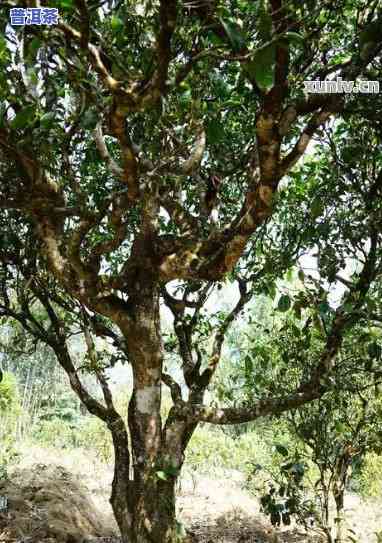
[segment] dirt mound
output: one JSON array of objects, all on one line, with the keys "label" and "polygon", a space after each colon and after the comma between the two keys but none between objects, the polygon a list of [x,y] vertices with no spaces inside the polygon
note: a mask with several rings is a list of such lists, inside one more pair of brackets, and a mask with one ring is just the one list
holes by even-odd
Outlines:
[{"label": "dirt mound", "polygon": [[6,480],[0,481],[0,496],[8,497],[8,511],[0,513],[0,541],[34,543],[85,543],[96,540],[103,541],[109,536],[113,542],[115,534],[108,519],[96,508],[88,491],[81,481],[80,476],[69,473],[63,466],[37,464],[31,467],[13,471],[11,477]]}]

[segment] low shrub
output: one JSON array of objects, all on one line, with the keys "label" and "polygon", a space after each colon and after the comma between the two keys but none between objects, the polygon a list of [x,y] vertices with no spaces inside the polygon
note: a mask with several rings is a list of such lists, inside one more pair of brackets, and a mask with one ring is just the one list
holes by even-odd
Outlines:
[{"label": "low shrub", "polygon": [[82,421],[77,431],[76,440],[76,445],[87,449],[91,448],[95,453],[97,458],[106,463],[110,463],[113,459],[113,447],[111,435],[109,430],[104,422],[97,418],[92,416],[87,416]]},{"label": "low shrub", "polygon": [[0,384],[0,479],[6,477],[9,465],[17,459],[18,455],[16,444],[17,427],[18,419],[21,413],[21,408],[18,388],[15,376],[9,372],[5,372],[2,380]]},{"label": "low shrub", "polygon": [[19,393],[15,376],[12,373],[6,372],[3,374],[3,378],[0,384],[0,415],[7,415],[11,413],[14,417],[18,416],[21,410],[20,402]]},{"label": "low shrub", "polygon": [[365,457],[358,478],[358,485],[360,494],[365,497],[373,497],[377,498],[382,496],[382,456],[372,453],[368,453]]},{"label": "low shrub", "polygon": [[60,448],[70,448],[78,445],[78,427],[71,424],[59,418],[53,418],[49,420],[40,420],[34,428],[32,435],[32,439],[38,441],[38,444]]},{"label": "low shrub", "polygon": [[242,470],[245,466],[249,471],[251,468],[251,462],[263,463],[269,459],[269,451],[259,435],[254,431],[243,434],[235,438],[225,433],[222,429],[209,426],[200,426],[195,432],[186,451],[186,460],[185,467],[191,469],[197,470],[205,473],[215,469],[233,469]]}]

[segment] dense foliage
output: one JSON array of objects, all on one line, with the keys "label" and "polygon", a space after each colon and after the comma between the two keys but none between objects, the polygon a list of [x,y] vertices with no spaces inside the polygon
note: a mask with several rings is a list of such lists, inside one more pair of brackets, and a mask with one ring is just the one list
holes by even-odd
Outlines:
[{"label": "dense foliage", "polygon": [[[9,25],[9,9],[18,5],[17,1],[3,1],[0,7],[0,207],[1,316],[17,322],[54,353],[82,404],[107,425],[112,437],[116,462],[111,501],[124,541],[173,542],[179,537],[175,514],[174,486],[184,461],[186,447],[199,422],[222,424],[244,423],[300,407],[332,392],[352,369],[344,356],[355,333],[368,334],[365,372],[378,378],[374,363],[381,351],[373,329],[379,321],[382,260],[382,225],[381,94],[306,93],[305,80],[379,81],[381,72],[380,1],[324,0],[191,1],[65,0],[53,2],[61,14],[57,26]],[[244,352],[249,396],[232,396],[222,405],[205,405],[206,393],[219,366],[226,333],[256,293],[274,298],[284,275],[302,267],[301,258],[310,258],[319,277],[302,271],[295,293],[283,289],[277,303],[281,316],[274,336],[274,351],[269,354],[262,334]],[[129,392],[128,424],[116,407],[108,380],[108,369],[119,359],[132,365],[133,390]],[[225,311],[208,306],[208,299],[229,283],[237,285],[238,299]],[[79,362],[69,348],[72,334],[82,335],[87,351],[85,362]],[[161,303],[172,313],[173,330],[163,337]],[[161,408],[163,385],[171,391],[172,405],[166,417]],[[89,387],[85,374],[95,377],[103,398]],[[252,359],[262,358],[264,371],[258,373]],[[107,348],[97,348],[96,335],[106,340]],[[293,324],[289,317],[292,307],[299,321]]]}]

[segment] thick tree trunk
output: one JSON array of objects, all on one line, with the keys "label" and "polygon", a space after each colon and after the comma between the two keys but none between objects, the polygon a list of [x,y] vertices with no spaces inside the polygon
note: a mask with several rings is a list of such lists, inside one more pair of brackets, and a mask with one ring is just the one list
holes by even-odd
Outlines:
[{"label": "thick tree trunk", "polygon": [[111,429],[113,437],[115,456],[115,465],[112,495],[110,500],[122,537],[123,543],[150,543],[155,542],[172,543],[180,541],[175,512],[175,492],[178,470],[169,470],[169,465],[162,457],[158,457],[152,465],[144,466],[138,464],[134,467],[133,480],[129,480],[129,463],[128,458],[127,435],[123,428],[117,422]]},{"label": "thick tree trunk", "polygon": [[170,475],[167,480],[162,480],[163,473],[155,468],[144,470],[135,470],[133,481],[129,481],[128,475],[124,469],[116,464],[111,501],[113,509],[122,537],[123,543],[171,543],[180,542],[175,512],[175,497],[176,477]]},{"label": "thick tree trunk", "polygon": [[156,473],[151,472],[140,476],[141,482],[141,486],[135,495],[132,526],[131,533],[131,543],[173,543],[179,540],[177,530],[177,525],[175,511],[175,480],[164,481],[159,479]]},{"label": "thick tree trunk", "polygon": [[[129,298],[132,318],[125,334],[128,347],[129,360],[133,369],[133,393],[129,404],[128,419],[131,442],[133,473],[133,480],[124,485],[115,483],[113,487],[114,496],[112,500],[115,514],[125,543],[173,543],[179,540],[175,511],[175,493],[176,479],[183,461],[181,433],[180,425],[174,433],[170,450],[167,446],[166,429],[162,428],[161,409],[161,387],[163,355],[159,310],[159,295],[157,287],[147,281],[134,286],[134,295]],[[113,443],[116,450],[116,460],[124,465],[123,457]],[[116,462],[115,482],[120,479]],[[123,494],[127,492],[129,496],[124,499]],[[128,476],[124,472],[122,480]]]}]

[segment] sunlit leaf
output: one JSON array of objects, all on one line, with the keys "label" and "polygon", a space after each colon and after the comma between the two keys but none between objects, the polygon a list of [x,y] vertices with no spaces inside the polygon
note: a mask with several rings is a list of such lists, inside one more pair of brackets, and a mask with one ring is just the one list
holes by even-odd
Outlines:
[{"label": "sunlit leaf", "polygon": [[272,44],[267,47],[257,52],[252,61],[245,65],[245,69],[249,74],[254,79],[261,90],[266,91],[270,89],[274,86],[275,78],[275,59],[276,45]]}]

